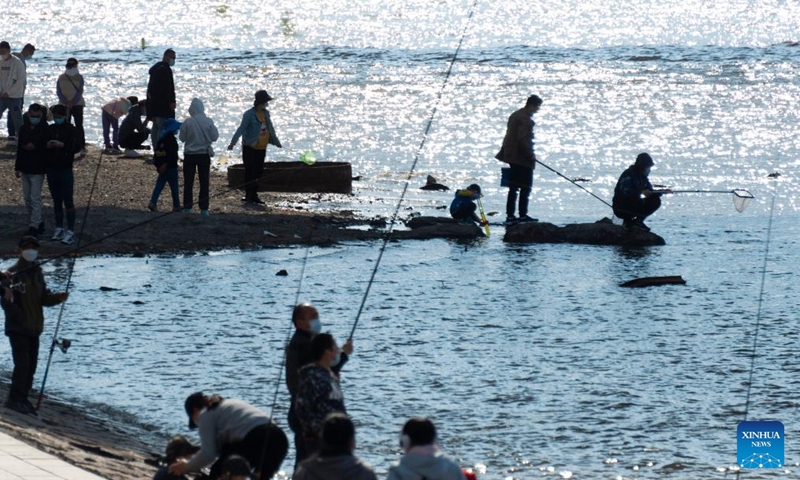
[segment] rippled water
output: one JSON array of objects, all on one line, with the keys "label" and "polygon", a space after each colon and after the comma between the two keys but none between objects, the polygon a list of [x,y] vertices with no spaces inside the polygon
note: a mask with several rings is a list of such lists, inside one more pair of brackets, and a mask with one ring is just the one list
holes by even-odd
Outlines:
[{"label": "rippled water", "polygon": [[[673,195],[649,224],[668,241],[665,247],[637,250],[561,245],[517,246],[502,244],[499,226],[490,240],[469,245],[442,241],[389,244],[355,336],[358,351],[343,378],[347,405],[358,424],[359,453],[382,472],[397,455],[396,432],[410,414],[431,415],[440,427],[443,447],[466,466],[477,466],[484,478],[731,478],[737,425],[744,417],[771,196],[777,199],[748,418],[785,422],[787,477],[795,477],[800,454],[797,438],[797,287],[792,280],[798,253],[798,82],[800,7],[796,2],[507,2],[456,1],[424,2],[282,2],[265,7],[251,2],[135,2],[122,14],[112,2],[23,2],[4,17],[4,35],[16,48],[29,40],[40,48],[30,65],[29,100],[53,102],[55,81],[67,56],[78,56],[87,82],[88,111],[98,112],[88,129],[89,140],[99,141],[99,106],[116,95],[144,94],[148,68],[168,45],[179,51],[175,72],[180,111],[199,95],[221,130],[221,151],[256,89],[265,88],[277,99],[271,109],[280,140],[295,150],[269,151],[271,159],[286,160],[311,147],[330,159],[351,162],[358,181],[353,196],[330,196],[319,208],[348,208],[367,215],[392,212],[415,158],[414,188],[430,173],[452,187],[480,182],[489,211],[503,211],[505,190],[499,187],[499,165],[494,159],[508,115],[533,92],[546,100],[536,119],[539,159],[608,200],[619,172],[642,150],[656,158],[653,181],[682,189],[748,189],[758,197],[744,214],[735,213],[729,195]],[[70,354],[57,356],[48,385],[60,395],[117,409],[170,434],[186,428],[181,405],[187,393],[201,387],[270,408],[305,250],[288,248],[248,253],[232,252],[186,258],[82,259],[76,264],[72,296],[64,316],[63,336],[76,339]],[[318,304],[324,321],[339,338],[348,335],[378,253],[378,244],[352,244],[311,251],[299,298]],[[541,167],[535,175],[533,215],[555,223],[591,221],[610,214],[606,206]],[[687,286],[625,291],[618,283],[636,277],[678,274],[687,278]],[[451,195],[410,189],[404,207],[436,215]],[[285,427],[286,393],[280,386],[275,416]],[[463,45],[444,90],[445,73],[463,33]],[[66,279],[63,264],[51,272],[54,286]],[[423,133],[435,108],[436,114],[422,149]],[[50,330],[58,314],[48,311]],[[290,277],[273,275],[285,267]]]}]

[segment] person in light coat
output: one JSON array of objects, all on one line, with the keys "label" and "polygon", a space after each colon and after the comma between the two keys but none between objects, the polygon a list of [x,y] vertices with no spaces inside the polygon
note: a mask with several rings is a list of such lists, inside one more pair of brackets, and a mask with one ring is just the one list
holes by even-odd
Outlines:
[{"label": "person in light coat", "polygon": [[429,480],[465,480],[466,476],[458,464],[441,453],[436,445],[436,430],[434,425],[428,418],[411,418],[403,427],[400,438],[401,447],[405,454],[401,459],[399,463],[390,467],[387,480],[418,480],[422,478]]},{"label": "person in light coat", "polygon": [[190,116],[182,123],[179,134],[179,139],[185,143],[184,150],[184,191],[183,202],[184,212],[189,213],[193,205],[193,188],[195,172],[198,173],[200,185],[198,202],[201,215],[209,216],[209,186],[211,157],[213,153],[212,143],[219,139],[219,132],[212,119],[206,116],[203,101],[198,98],[193,98],[188,111]]}]

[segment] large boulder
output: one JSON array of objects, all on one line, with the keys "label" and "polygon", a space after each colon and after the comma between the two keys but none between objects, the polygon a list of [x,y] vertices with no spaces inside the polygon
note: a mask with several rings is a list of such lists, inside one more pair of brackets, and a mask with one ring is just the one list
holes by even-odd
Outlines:
[{"label": "large boulder", "polygon": [[407,231],[395,231],[393,235],[397,238],[410,239],[427,239],[440,238],[463,239],[472,239],[483,236],[483,232],[477,225],[468,225],[460,224],[452,218],[444,217],[429,217],[421,216],[410,220],[405,224],[411,229]]},{"label": "large boulder", "polygon": [[594,223],[571,224],[561,227],[550,223],[540,222],[528,222],[507,226],[504,241],[511,243],[565,243],[599,245],[640,246],[656,246],[665,245],[664,239],[654,233],[636,229],[628,230],[614,224],[608,217]]}]

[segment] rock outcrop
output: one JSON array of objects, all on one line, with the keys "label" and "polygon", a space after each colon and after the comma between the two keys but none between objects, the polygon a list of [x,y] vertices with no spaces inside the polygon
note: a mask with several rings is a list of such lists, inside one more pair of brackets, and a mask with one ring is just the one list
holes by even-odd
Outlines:
[{"label": "rock outcrop", "polygon": [[503,240],[510,243],[565,243],[599,245],[640,246],[656,246],[665,245],[664,239],[654,233],[636,229],[628,230],[612,223],[611,219],[606,218],[594,223],[570,224],[562,227],[549,223],[539,222],[522,223],[508,226]]}]

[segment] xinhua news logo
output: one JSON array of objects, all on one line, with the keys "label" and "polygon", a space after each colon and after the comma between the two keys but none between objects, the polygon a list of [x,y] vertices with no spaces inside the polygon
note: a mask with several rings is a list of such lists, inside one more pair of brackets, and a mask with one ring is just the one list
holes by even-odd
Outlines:
[{"label": "xinhua news logo", "polygon": [[784,427],[781,422],[773,421],[745,421],[738,424],[737,433],[737,454],[738,464],[741,468],[758,469],[779,468],[784,465]]}]

